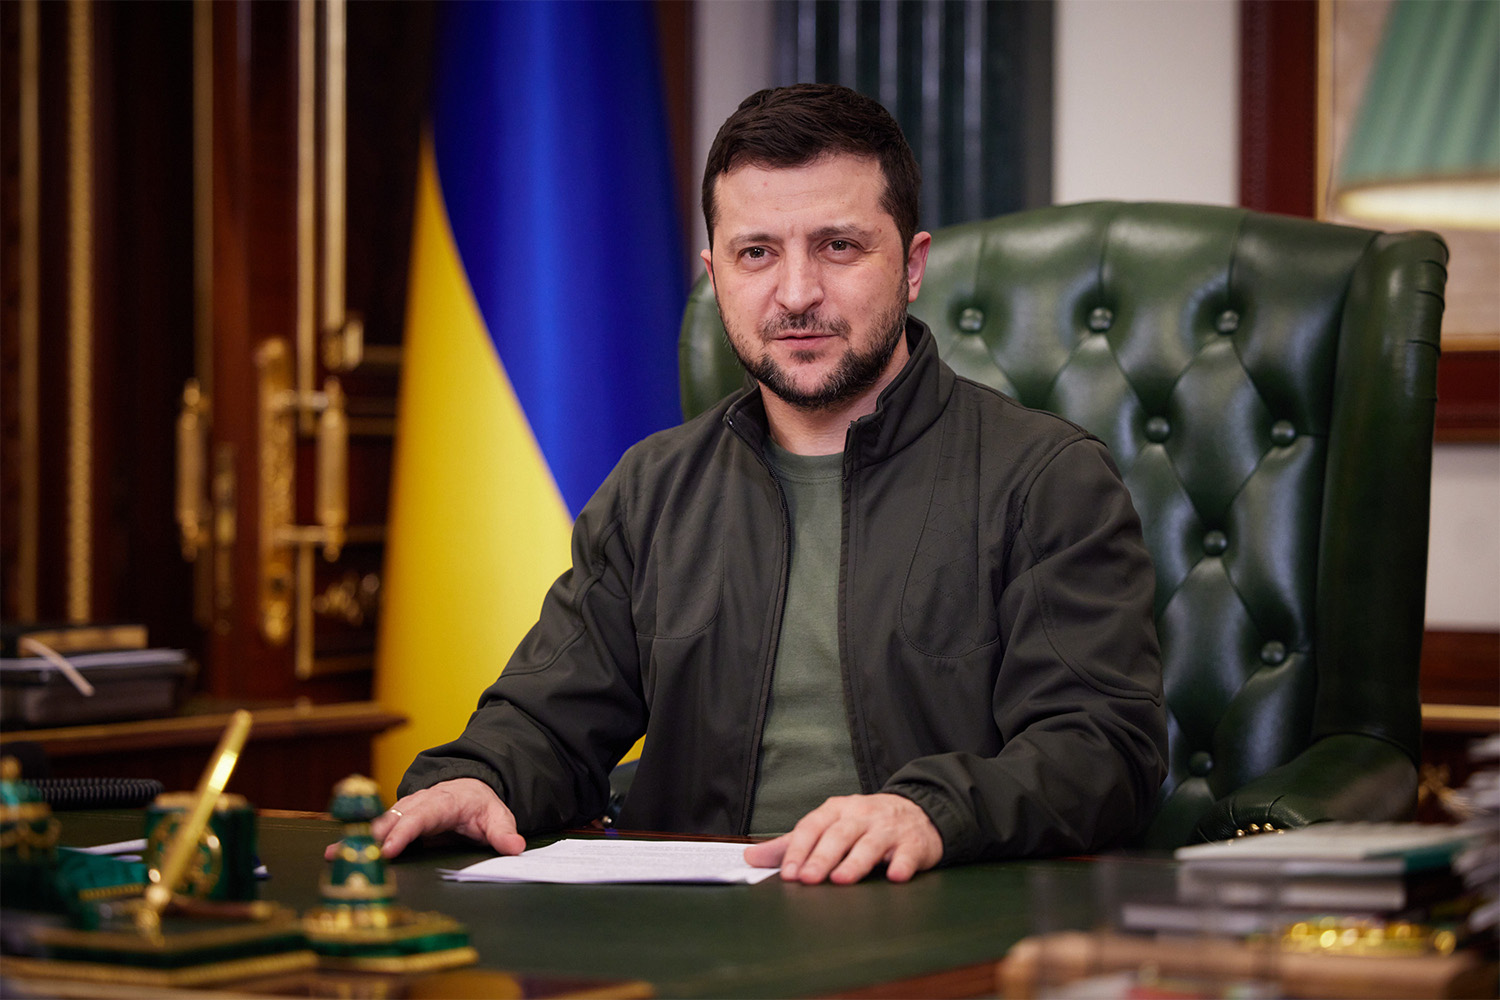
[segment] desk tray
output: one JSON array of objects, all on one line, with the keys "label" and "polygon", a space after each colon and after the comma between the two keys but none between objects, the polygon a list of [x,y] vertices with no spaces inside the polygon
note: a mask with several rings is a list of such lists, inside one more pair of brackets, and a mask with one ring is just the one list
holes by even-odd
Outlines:
[{"label": "desk tray", "polygon": [[0,659],[0,725],[12,728],[39,728],[169,715],[177,709],[197,668],[195,662],[181,649],[141,649],[86,654],[70,657],[69,662],[94,688],[93,696],[82,695],[59,670],[43,659],[32,657]]}]

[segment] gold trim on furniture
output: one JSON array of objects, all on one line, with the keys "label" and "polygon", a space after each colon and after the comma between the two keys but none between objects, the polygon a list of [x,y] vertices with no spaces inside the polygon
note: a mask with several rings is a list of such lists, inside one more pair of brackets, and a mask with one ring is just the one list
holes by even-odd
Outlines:
[{"label": "gold trim on furniture", "polygon": [[19,471],[17,572],[15,579],[15,609],[20,620],[35,620],[37,614],[40,455],[39,448],[40,405],[39,383],[40,249],[39,0],[23,0],[19,10],[20,29],[19,128],[19,279],[18,429]]},{"label": "gold trim on furniture", "polygon": [[193,21],[193,131],[194,235],[193,258],[194,302],[194,373],[204,396],[211,397],[214,389],[213,300],[213,221],[213,145],[214,131],[213,42],[213,0],[194,0]]},{"label": "gold trim on furniture", "polygon": [[68,167],[69,233],[68,281],[69,295],[68,350],[68,482],[66,530],[66,607],[70,621],[88,621],[91,617],[92,549],[92,401],[93,347],[92,195],[93,191],[92,86],[93,11],[90,0],[71,0],[68,10]]},{"label": "gold trim on furniture", "polygon": [[[316,314],[316,89],[316,0],[298,0],[296,110],[296,219],[295,386],[299,392],[312,391]],[[312,431],[312,413],[303,411],[298,418],[298,427],[304,434]]]},{"label": "gold trim on furniture", "polygon": [[378,607],[381,582],[379,574],[348,571],[339,579],[330,584],[312,600],[312,609],[317,615],[353,628],[360,628],[373,618]]},{"label": "gold trim on furniture", "polygon": [[[255,353],[259,374],[260,522],[259,563],[261,626],[263,635],[274,644],[285,643],[293,629],[293,596],[297,601],[295,616],[298,632],[298,677],[310,675],[312,616],[312,547],[320,546],[327,561],[336,561],[346,540],[348,515],[347,424],[344,396],[338,379],[328,378],[321,393],[293,389],[289,347],[282,338],[264,340]],[[316,419],[315,503],[317,525],[297,525],[295,507],[296,422]],[[309,666],[299,662],[306,656]]]},{"label": "gold trim on furniture", "polygon": [[364,351],[362,319],[348,312],[346,291],[347,269],[347,10],[345,0],[328,0],[324,5],[325,16],[324,55],[323,205],[322,236],[323,240],[322,355],[325,366],[332,371],[351,371],[362,363]]},{"label": "gold trim on furniture", "polygon": [[[193,128],[192,149],[193,197],[193,337],[194,377],[204,401],[203,422],[207,449],[207,430],[211,412],[207,404],[214,392],[214,284],[213,149],[214,139],[213,34],[213,0],[193,0]],[[226,550],[216,546],[209,560],[196,560],[193,569],[193,619],[202,626],[227,627],[227,610],[233,599]],[[215,450],[212,494],[217,498],[221,489],[221,455]],[[218,523],[220,507],[216,499],[212,506],[214,523],[204,529],[213,532],[216,541],[221,533]],[[232,501],[232,473],[230,469],[230,492]]]},{"label": "gold trim on furniture", "polygon": [[[216,713],[46,729],[7,731],[0,735],[0,742],[23,741],[38,743],[52,757],[63,757],[82,753],[123,752],[146,747],[213,745],[231,718],[231,712]],[[300,703],[296,705],[252,710],[254,742],[300,736],[312,732],[321,734],[382,732],[406,720],[372,701],[325,704]]]},{"label": "gold trim on furniture", "polygon": [[177,446],[177,483],[175,513],[179,528],[182,553],[185,561],[196,562],[200,549],[208,539],[209,519],[207,502],[207,465],[206,454],[208,445],[207,420],[208,406],[197,379],[193,377],[184,384],[176,426]]},{"label": "gold trim on furniture", "polygon": [[233,548],[237,535],[237,485],[234,444],[220,441],[214,448],[214,469],[211,483],[212,497],[213,567],[209,615],[203,621],[210,622],[218,633],[225,634],[229,631],[234,600],[233,565]]},{"label": "gold trim on furniture", "polygon": [[294,584],[291,549],[281,537],[283,527],[294,522],[294,482],[296,439],[294,429],[287,425],[285,399],[293,395],[291,365],[285,341],[277,338],[264,341],[255,352],[259,378],[258,435],[259,459],[259,603],[262,634],[276,646],[285,643],[291,632],[291,601]]},{"label": "gold trim on furniture", "polygon": [[1486,705],[1423,704],[1421,709],[1423,728],[1435,730],[1470,731],[1490,730],[1500,731],[1500,706]]}]

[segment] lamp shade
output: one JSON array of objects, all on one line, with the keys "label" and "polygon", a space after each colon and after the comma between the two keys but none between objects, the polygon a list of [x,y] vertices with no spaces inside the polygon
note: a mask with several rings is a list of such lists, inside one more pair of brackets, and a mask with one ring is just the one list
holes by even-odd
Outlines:
[{"label": "lamp shade", "polygon": [[1427,226],[1466,228],[1500,228],[1500,0],[1399,0],[1393,5],[1355,124],[1338,171],[1333,203],[1340,213],[1361,218]]}]

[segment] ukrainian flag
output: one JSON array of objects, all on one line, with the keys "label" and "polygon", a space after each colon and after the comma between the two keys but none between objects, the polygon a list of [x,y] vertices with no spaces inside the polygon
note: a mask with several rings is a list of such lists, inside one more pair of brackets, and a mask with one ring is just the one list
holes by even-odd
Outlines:
[{"label": "ukrainian flag", "polygon": [[410,724],[376,741],[375,774],[388,797],[415,753],[458,735],[475,703],[535,619],[545,590],[568,563],[571,521],[629,444],[678,420],[675,338],[686,294],[687,261],[674,192],[652,3],[454,2],[441,12],[430,131],[424,139],[417,198],[376,684],[380,703],[409,716]]}]

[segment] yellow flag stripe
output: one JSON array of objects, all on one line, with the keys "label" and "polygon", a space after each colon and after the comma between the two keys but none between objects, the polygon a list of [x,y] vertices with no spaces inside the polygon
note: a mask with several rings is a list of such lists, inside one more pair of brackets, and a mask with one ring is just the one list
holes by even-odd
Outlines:
[{"label": "yellow flag stripe", "polygon": [[376,740],[373,771],[389,802],[406,766],[419,751],[459,735],[478,697],[535,620],[544,593],[569,560],[570,518],[522,409],[494,351],[458,255],[441,193],[430,142],[424,142],[420,169],[387,550],[376,666],[376,696],[384,707],[408,716],[410,723]]}]

